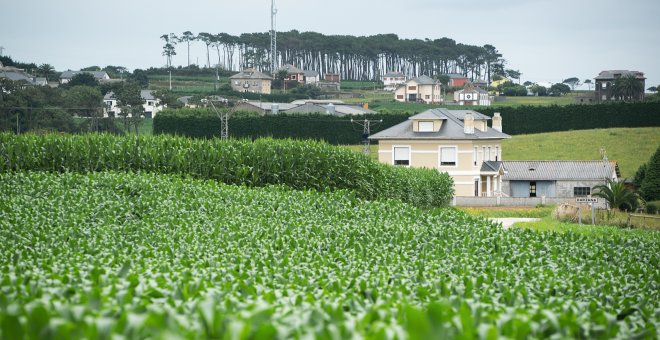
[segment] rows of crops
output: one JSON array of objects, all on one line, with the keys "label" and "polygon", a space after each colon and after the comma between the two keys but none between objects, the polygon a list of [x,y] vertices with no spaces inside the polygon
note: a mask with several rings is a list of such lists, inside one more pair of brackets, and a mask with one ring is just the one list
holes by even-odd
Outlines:
[{"label": "rows of crops", "polygon": [[392,167],[378,163],[363,155],[321,142],[265,139],[251,140],[197,140],[170,136],[126,137],[92,134],[76,136],[66,135],[16,135],[5,133],[0,135],[0,172],[33,170],[57,172],[89,172],[110,170],[121,171],[142,171],[165,174],[182,174],[204,179],[214,179],[225,183],[252,186],[262,186],[272,184],[283,184],[295,189],[314,189],[322,191],[328,190],[347,189],[354,191],[359,197],[367,199],[397,199],[420,206],[442,206],[448,204],[453,195],[453,182],[447,174],[428,169]]},{"label": "rows of crops", "polygon": [[350,192],[292,191],[284,187],[247,188],[178,176],[101,172],[87,174],[26,172],[0,174],[0,338],[106,338],[110,334],[133,338],[220,338],[230,335],[236,338],[313,337],[339,339],[355,337],[472,338],[512,337],[653,338],[660,336],[660,233],[623,231],[601,238],[568,233],[561,235],[520,230],[505,230],[450,209],[425,211],[397,201],[365,202]]}]

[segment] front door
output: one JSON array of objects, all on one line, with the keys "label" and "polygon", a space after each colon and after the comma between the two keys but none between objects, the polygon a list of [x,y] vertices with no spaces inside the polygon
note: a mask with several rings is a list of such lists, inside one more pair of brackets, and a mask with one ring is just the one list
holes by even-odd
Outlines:
[{"label": "front door", "polygon": [[479,181],[480,180],[476,179],[474,181],[474,193],[475,197],[478,197],[479,195]]},{"label": "front door", "polygon": [[411,102],[416,102],[417,100],[417,94],[409,94],[408,97],[408,101]]}]

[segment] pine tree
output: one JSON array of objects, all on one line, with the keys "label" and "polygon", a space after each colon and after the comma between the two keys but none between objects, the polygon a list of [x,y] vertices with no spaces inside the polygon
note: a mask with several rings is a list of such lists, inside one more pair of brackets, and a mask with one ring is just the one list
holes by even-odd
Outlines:
[{"label": "pine tree", "polygon": [[649,201],[660,200],[660,148],[659,146],[655,153],[652,157],[647,164],[644,178],[641,184],[640,190],[644,199],[648,202]]}]

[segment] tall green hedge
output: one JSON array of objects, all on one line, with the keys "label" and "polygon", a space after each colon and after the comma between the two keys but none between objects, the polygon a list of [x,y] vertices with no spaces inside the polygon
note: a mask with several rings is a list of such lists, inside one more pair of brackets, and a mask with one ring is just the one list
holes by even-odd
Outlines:
[{"label": "tall green hedge", "polygon": [[429,169],[395,167],[378,163],[366,156],[345,148],[333,146],[323,142],[263,139],[252,141],[244,140],[194,139],[170,136],[125,137],[101,134],[69,135],[17,135],[0,132],[0,172],[19,171],[83,172],[104,171],[143,171],[156,173],[189,175],[196,178],[212,179],[231,184],[258,186],[277,184],[299,189],[330,190],[352,190],[361,198],[372,200],[379,199],[398,199],[419,206],[445,206],[453,196],[453,182],[449,175]]},{"label": "tall green hedge", "polygon": [[477,110],[482,113],[492,116],[494,112],[500,112],[503,119],[503,132],[513,135],[575,130],[580,130],[602,128],[629,127],[647,127],[660,126],[660,102],[642,102],[640,103],[614,103],[590,105],[543,106],[493,107],[484,107]]},{"label": "tall green hedge", "polygon": [[[358,124],[369,118],[371,122],[371,133],[377,132],[406,120],[409,114],[380,114],[338,117],[325,114],[285,114],[261,116],[249,113],[239,112],[230,118],[229,127],[230,137],[252,139],[262,137],[304,139],[323,140],[331,144],[359,144],[363,138],[363,127]],[[220,121],[215,112],[203,109],[197,110],[184,109],[182,110],[166,110],[160,113],[154,120],[154,134],[170,134],[200,138],[208,138],[220,136]]]},{"label": "tall green hedge", "polygon": [[[649,102],[645,103],[618,103],[590,105],[544,106],[496,107],[480,107],[475,109],[491,117],[494,112],[500,112],[503,118],[503,132],[513,135],[600,128],[625,127],[641,127],[660,126],[660,102]],[[363,120],[367,118],[371,120],[383,120],[382,123],[372,124],[372,134],[404,121],[409,117],[405,112],[348,117],[338,117],[320,114],[286,114],[261,116],[240,114],[230,119],[229,132],[232,137],[243,138],[254,138],[261,137],[311,139],[324,140],[332,144],[356,144],[362,141],[362,128],[349,120]],[[154,120],[154,134],[173,134],[194,137],[208,138],[220,135],[220,123],[216,113],[206,110],[164,110]],[[456,106],[449,109],[467,109]]]}]

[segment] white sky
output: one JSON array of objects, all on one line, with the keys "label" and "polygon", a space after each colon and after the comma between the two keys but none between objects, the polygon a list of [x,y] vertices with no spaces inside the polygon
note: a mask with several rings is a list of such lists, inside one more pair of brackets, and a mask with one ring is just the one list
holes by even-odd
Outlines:
[{"label": "white sky", "polygon": [[[508,61],[507,67],[522,71],[522,81],[555,82],[574,76],[581,79],[594,78],[603,69],[625,69],[643,71],[647,78],[646,87],[660,85],[660,0],[474,0],[470,1],[444,0],[367,0],[277,0],[277,31],[311,31],[327,34],[366,35],[394,33],[401,38],[450,38],[459,43],[475,45],[493,44]],[[59,71],[90,66],[120,65],[131,69],[165,65],[165,57],[161,56],[163,42],[158,36],[171,32],[178,34],[184,31],[217,33],[224,32],[234,35],[256,32],[267,32],[270,28],[270,0],[190,0],[186,1],[156,0],[19,0],[0,4],[0,46],[4,47],[3,54],[21,62],[50,63]],[[201,42],[191,49],[191,62],[205,63],[205,48]],[[187,55],[181,43],[173,60],[174,65],[186,65]]]}]

